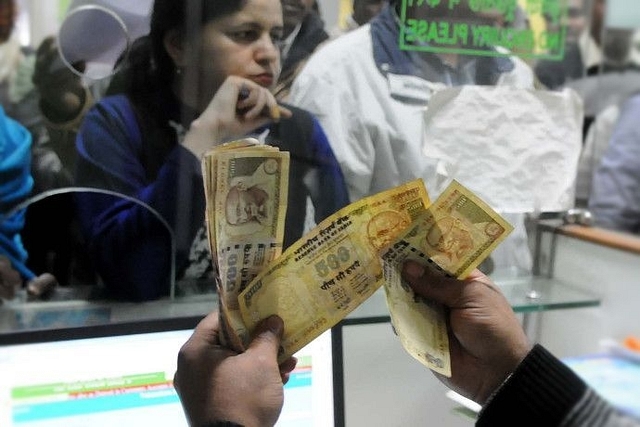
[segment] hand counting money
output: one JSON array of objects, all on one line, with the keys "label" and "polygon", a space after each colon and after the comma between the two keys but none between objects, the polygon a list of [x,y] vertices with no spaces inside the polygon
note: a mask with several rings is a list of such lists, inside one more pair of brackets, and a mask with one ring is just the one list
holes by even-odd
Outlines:
[{"label": "hand counting money", "polygon": [[284,320],[285,330],[281,344],[283,351],[279,356],[281,362],[341,320],[380,287],[383,282],[382,266],[378,254],[379,249],[390,243],[421,214],[430,202],[422,180],[416,180],[356,202],[342,209],[322,222],[318,226],[289,248],[273,262],[240,293],[239,302],[243,320],[248,330],[252,330],[259,321],[273,314],[277,314]]},{"label": "hand counting money", "polygon": [[451,375],[448,339],[445,318],[442,308],[436,304],[417,298],[409,286],[402,283],[399,271],[404,261],[411,259],[439,272],[457,278],[466,278],[514,228],[510,225],[489,206],[458,182],[454,181],[434,203],[407,228],[398,239],[382,253],[385,276],[385,290],[392,323],[397,334],[407,352],[431,369],[446,376]]},{"label": "hand counting money", "polygon": [[288,154],[271,147],[256,145],[253,140],[240,140],[216,148],[204,158],[203,165],[207,195],[207,216],[210,244],[218,274],[217,279],[224,344],[237,351],[245,350],[251,332],[261,320],[275,314],[283,318],[285,328],[278,360],[283,361],[341,320],[384,284],[391,319],[401,343],[411,355],[435,371],[447,376],[451,375],[448,337],[445,317],[441,306],[417,298],[408,286],[402,283],[399,271],[403,262],[412,259],[451,277],[464,278],[479,265],[511,231],[512,227],[473,193],[454,181],[432,205],[422,181],[418,179],[355,202],[332,215],[282,253],[282,241],[286,211],[288,178]]}]

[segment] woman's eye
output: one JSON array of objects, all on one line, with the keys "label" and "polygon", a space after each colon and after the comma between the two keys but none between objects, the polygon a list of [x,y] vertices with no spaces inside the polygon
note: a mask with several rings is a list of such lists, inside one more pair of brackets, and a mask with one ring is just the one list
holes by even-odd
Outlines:
[{"label": "woman's eye", "polygon": [[271,34],[271,38],[272,42],[274,45],[279,47],[283,45],[284,39],[281,33],[276,33],[278,34]]},{"label": "woman's eye", "polygon": [[231,34],[232,38],[242,41],[247,41],[247,42],[256,40],[259,36],[258,31],[248,30],[246,31],[238,31]]}]

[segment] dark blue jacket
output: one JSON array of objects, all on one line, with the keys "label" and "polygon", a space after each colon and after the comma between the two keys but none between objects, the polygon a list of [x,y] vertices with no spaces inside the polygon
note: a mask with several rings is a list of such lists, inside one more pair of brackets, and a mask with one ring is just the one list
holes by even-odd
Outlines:
[{"label": "dark blue jacket", "polygon": [[[168,294],[171,274],[171,241],[175,242],[175,272],[178,278],[187,265],[190,247],[198,231],[204,223],[205,198],[200,160],[178,143],[173,129],[147,129],[145,119],[123,94],[104,98],[87,113],[76,142],[79,155],[76,176],[76,185],[110,190],[134,198],[117,198],[105,194],[87,193],[79,196],[79,215],[98,272],[107,288],[110,297],[137,301],[154,299]],[[289,203],[285,227],[285,248],[302,236],[307,196],[313,201],[317,222],[349,203],[342,173],[319,123],[308,113],[292,107],[293,117],[272,125],[267,143],[290,152]],[[181,106],[169,104],[167,118],[179,114]]]}]

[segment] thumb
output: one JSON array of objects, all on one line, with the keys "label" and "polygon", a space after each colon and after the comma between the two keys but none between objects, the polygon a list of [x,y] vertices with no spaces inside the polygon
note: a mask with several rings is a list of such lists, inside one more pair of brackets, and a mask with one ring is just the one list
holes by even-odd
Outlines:
[{"label": "thumb", "polygon": [[271,354],[277,358],[280,343],[284,329],[284,325],[282,319],[276,315],[272,315],[259,323],[254,332],[254,336],[247,350],[248,351],[257,351],[266,354]]},{"label": "thumb", "polygon": [[464,288],[465,282],[451,277],[446,277],[419,263],[414,261],[408,261],[403,264],[402,275],[403,279],[407,282],[416,294],[425,298],[450,307],[455,305],[461,296]]}]

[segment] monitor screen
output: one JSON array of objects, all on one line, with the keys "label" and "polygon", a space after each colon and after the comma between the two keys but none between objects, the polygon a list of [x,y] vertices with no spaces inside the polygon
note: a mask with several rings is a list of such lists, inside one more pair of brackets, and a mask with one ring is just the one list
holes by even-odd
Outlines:
[{"label": "monitor screen", "polygon": [[[187,425],[180,402],[172,384],[178,350],[191,334],[193,328],[172,330],[168,321],[158,330],[120,335],[108,335],[102,331],[99,337],[79,337],[43,342],[25,342],[0,346],[0,426],[31,427],[138,426],[145,425],[178,427]],[[331,331],[328,331],[296,354],[298,364],[285,388],[285,403],[277,426],[309,426],[326,427],[334,425],[333,406]],[[36,341],[39,334],[31,336],[31,341]]]}]

